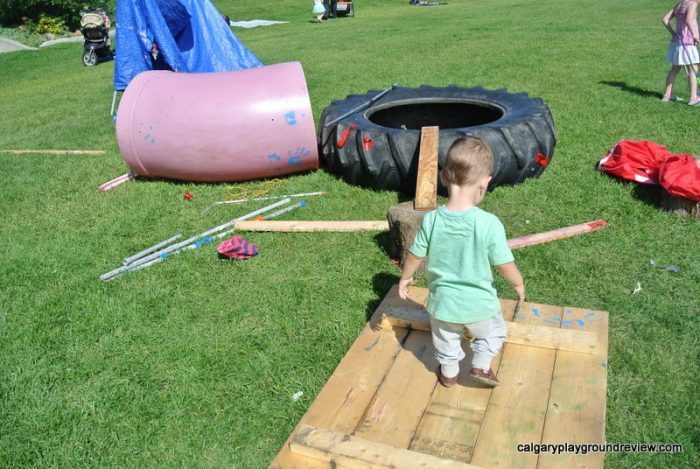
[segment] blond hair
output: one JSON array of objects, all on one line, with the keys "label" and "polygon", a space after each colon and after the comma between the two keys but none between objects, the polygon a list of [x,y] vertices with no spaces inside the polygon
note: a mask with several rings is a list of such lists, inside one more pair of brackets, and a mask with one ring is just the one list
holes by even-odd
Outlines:
[{"label": "blond hair", "polygon": [[456,184],[460,186],[477,184],[483,177],[491,176],[493,172],[494,163],[492,151],[488,145],[479,138],[467,136],[459,138],[453,142],[448,151],[444,167],[440,173],[441,178],[444,185]]}]

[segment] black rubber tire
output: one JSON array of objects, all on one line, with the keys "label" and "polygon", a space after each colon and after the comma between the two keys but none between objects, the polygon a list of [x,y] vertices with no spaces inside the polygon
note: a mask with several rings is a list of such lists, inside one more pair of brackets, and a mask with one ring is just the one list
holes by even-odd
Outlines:
[{"label": "black rubber tire", "polygon": [[[364,95],[350,95],[345,100],[332,102],[322,113],[319,124],[318,138],[322,161],[330,172],[342,175],[347,182],[380,190],[396,190],[408,194],[415,193],[421,126],[440,126],[439,151],[439,167],[444,164],[447,151],[455,139],[464,136],[477,136],[490,145],[495,160],[493,177],[489,189],[505,184],[516,184],[540,174],[553,156],[556,140],[556,132],[550,109],[538,98],[531,98],[525,93],[509,93],[506,89],[490,90],[481,87],[465,88],[452,85],[440,88],[424,85],[418,88],[395,88],[368,106],[350,114],[332,125],[326,125],[378,95],[382,91],[372,90]],[[445,194],[445,188],[440,186],[440,192]]]}]

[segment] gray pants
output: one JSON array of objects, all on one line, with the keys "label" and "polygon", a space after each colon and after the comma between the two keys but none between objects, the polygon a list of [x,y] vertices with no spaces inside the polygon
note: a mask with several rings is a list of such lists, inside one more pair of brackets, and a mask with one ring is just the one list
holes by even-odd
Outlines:
[{"label": "gray pants", "polygon": [[460,324],[441,321],[430,316],[433,343],[436,351],[435,357],[441,365],[442,375],[449,378],[459,374],[459,362],[466,356],[460,344],[466,328],[472,337],[471,348],[473,352],[472,367],[489,371],[492,358],[498,354],[505,340],[507,333],[507,326],[500,312],[487,320],[468,324]]}]

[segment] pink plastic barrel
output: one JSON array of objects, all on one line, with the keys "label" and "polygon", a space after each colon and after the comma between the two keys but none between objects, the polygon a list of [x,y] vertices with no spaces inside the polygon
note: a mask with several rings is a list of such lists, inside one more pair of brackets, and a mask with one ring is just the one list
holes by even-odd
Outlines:
[{"label": "pink plastic barrel", "polygon": [[133,172],[141,176],[201,182],[239,181],[276,176],[318,169],[318,157],[314,121],[303,70],[297,61],[237,71],[195,74],[164,71],[148,71],[137,75],[125,90],[118,108],[116,128],[118,144],[123,158]]}]

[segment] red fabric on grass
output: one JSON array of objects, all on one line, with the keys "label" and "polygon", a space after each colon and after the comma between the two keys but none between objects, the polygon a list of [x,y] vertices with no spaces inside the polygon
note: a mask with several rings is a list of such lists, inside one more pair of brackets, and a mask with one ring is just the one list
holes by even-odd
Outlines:
[{"label": "red fabric on grass", "polygon": [[645,184],[659,184],[672,196],[685,198],[696,201],[700,201],[700,165],[693,156],[686,154],[672,154],[663,146],[651,141],[639,141],[621,140],[607,153],[603,155],[597,167],[602,171],[624,179]]},{"label": "red fabric on grass", "polygon": [[700,162],[690,155],[683,154],[669,156],[664,162],[659,169],[659,183],[671,196],[680,197],[700,202]]}]

